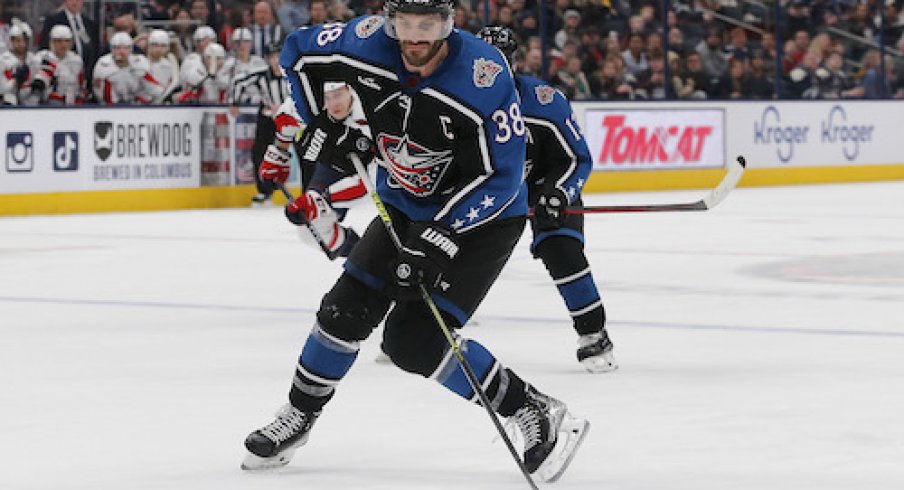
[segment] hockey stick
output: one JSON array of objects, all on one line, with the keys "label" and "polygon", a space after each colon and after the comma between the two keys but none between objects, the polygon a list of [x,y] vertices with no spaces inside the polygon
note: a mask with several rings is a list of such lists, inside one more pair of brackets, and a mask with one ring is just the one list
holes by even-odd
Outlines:
[{"label": "hockey stick", "polygon": [[[512,442],[493,410],[486,394],[482,388],[470,364],[464,356],[460,347],[443,319],[439,310],[423,284],[418,284],[421,298],[432,314],[462,368],[471,387],[478,396],[481,404],[486,410],[498,432],[512,456],[518,465],[523,475],[533,490],[539,490],[527,470]],[[354,154],[349,155],[357,173],[374,203],[387,232],[397,249],[401,252],[403,245],[395,229],[391,218],[382,200],[377,193],[369,174],[358,156]]]},{"label": "hockey stick", "polygon": [[[722,180],[706,197],[694,202],[670,204],[622,205],[610,205],[575,207],[568,207],[564,209],[564,214],[588,214],[611,213],[646,212],[684,211],[704,211],[712,208],[719,204],[736,185],[742,176],[746,167],[746,161],[743,156],[739,155],[736,160],[729,163],[727,173]],[[533,215],[533,209],[529,213]]]},{"label": "hockey stick", "polygon": [[[312,224],[309,222],[307,228],[310,233],[321,249],[331,261],[335,258],[323,238]],[[281,182],[277,184],[280,191],[286,198],[290,204],[294,202],[295,198],[287,188],[286,188],[284,183]]]}]

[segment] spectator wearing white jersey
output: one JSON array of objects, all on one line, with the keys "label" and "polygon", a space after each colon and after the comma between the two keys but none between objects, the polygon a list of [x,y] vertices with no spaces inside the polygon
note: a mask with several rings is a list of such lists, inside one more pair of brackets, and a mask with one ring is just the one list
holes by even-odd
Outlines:
[{"label": "spectator wearing white jersey", "polygon": [[180,79],[183,84],[182,88],[186,91],[194,88],[193,83],[186,83],[186,81],[198,77],[192,77],[192,74],[207,73],[207,65],[202,57],[204,57],[208,46],[216,41],[216,33],[208,26],[199,26],[195,31],[193,35],[193,42],[197,47],[197,51],[190,53],[183,58],[180,68]]},{"label": "spectator wearing white jersey", "polygon": [[149,72],[150,67],[148,58],[140,54],[133,54],[133,38],[124,32],[117,32],[110,39],[111,52],[101,57],[95,67],[92,84],[95,98],[100,104],[108,105],[117,104],[148,104],[161,96],[164,88]]},{"label": "spectator wearing white jersey", "polygon": [[52,26],[49,33],[49,38],[50,49],[45,49],[36,54],[38,69],[31,85],[33,94],[39,102],[54,105],[67,105],[82,104],[85,100],[85,83],[84,63],[81,57],[72,51],[73,40],[74,36],[71,29],[63,24]]},{"label": "spectator wearing white jersey", "polygon": [[216,75],[222,68],[225,62],[226,55],[225,50],[221,44],[213,42],[207,44],[203,56],[198,63],[191,63],[187,71],[184,63],[181,71],[183,75],[182,81],[183,91],[176,95],[175,102],[182,104],[198,103],[209,104],[224,102],[224,92],[219,86],[216,80]]},{"label": "spectator wearing white jersey", "polygon": [[15,18],[13,23],[9,29],[9,50],[0,54],[0,105],[18,105],[28,103],[31,95],[31,85],[36,67],[36,59],[34,54],[28,50],[32,34],[31,28],[23,22],[16,22]]},{"label": "spectator wearing white jersey", "polygon": [[149,71],[153,78],[158,81],[163,88],[162,93],[151,102],[155,104],[161,104],[169,101],[172,95],[179,86],[179,63],[175,56],[171,53],[169,53],[171,41],[169,34],[165,31],[157,29],[150,32],[148,39],[148,47],[147,52],[150,66]]}]

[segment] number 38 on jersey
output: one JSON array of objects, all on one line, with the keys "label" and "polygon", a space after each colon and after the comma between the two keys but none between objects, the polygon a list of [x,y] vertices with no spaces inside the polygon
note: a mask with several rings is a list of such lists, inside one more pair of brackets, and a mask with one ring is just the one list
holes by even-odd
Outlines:
[{"label": "number 38 on jersey", "polygon": [[521,137],[525,135],[526,129],[524,121],[522,117],[519,105],[513,102],[507,110],[499,109],[492,114],[492,118],[497,125],[498,131],[495,136],[495,141],[499,143],[505,143],[510,140],[513,134],[516,136]]}]

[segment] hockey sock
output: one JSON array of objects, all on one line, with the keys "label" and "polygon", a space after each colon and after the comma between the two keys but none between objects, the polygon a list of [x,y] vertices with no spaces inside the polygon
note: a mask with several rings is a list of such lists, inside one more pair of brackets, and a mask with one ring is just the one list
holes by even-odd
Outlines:
[{"label": "hockey sock", "polygon": [[342,340],[324,331],[320,324],[316,323],[308,337],[299,359],[289,396],[291,404],[302,411],[311,412],[319,411],[331,398],[337,385],[349,370],[357,357],[359,349],[359,342]]},{"label": "hockey sock", "polygon": [[514,372],[505,367],[493,380],[487,388],[488,397],[490,397],[489,393],[493,392],[494,396],[490,398],[491,402],[497,413],[506,418],[511,416],[526,402],[526,391],[527,387],[526,383],[517,376]]},{"label": "hockey sock", "polygon": [[[492,409],[504,416],[509,416],[523,403],[524,393],[524,382],[509,369],[504,368],[486,348],[474,340],[466,339],[459,342],[463,356],[471,367],[490,403]],[[463,368],[458,361],[451,348],[449,348],[440,364],[431,377],[450,390],[462,397],[479,404],[479,397],[471,387]]]},{"label": "hockey sock", "polygon": [[605,310],[580,241],[564,236],[555,236],[546,239],[537,246],[536,253],[543,261],[568,309],[573,321],[575,329],[580,336],[597,332],[605,325]]}]

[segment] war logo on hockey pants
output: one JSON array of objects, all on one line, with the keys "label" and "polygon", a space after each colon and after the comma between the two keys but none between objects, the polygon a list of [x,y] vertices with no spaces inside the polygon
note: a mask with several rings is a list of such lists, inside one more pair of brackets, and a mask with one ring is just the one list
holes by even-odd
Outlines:
[{"label": "war logo on hockey pants", "polygon": [[376,145],[391,177],[389,183],[391,187],[402,188],[416,196],[422,197],[434,194],[436,187],[449,167],[452,160],[452,150],[435,151],[418,144],[409,140],[407,135],[402,137],[381,133],[376,139]]}]

